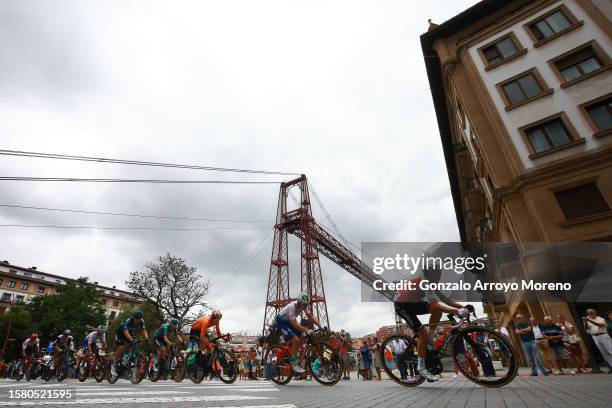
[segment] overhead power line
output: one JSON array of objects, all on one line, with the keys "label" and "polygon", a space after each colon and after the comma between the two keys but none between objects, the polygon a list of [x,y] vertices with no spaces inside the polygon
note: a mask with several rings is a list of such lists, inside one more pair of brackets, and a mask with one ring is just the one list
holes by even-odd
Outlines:
[{"label": "overhead power line", "polygon": [[58,154],[0,149],[0,155],[50,159],[81,161],[103,163],[160,167],[210,171],[231,172],[255,174],[285,175],[290,176],[300,175],[299,173],[246,169],[218,167],[214,166],[192,165],[143,161],[107,158],[100,158],[85,156]]},{"label": "overhead power line", "polygon": [[9,176],[5,177],[0,177],[0,181],[21,181],[44,182],[81,182],[104,183],[144,183],[167,184],[279,184],[279,182],[271,181],[250,181],[228,180],[179,180],[157,179],[118,179],[86,178],[34,177],[16,177]]},{"label": "overhead power line", "polygon": [[63,229],[82,229],[105,230],[150,230],[173,231],[198,231],[221,230],[242,230],[267,229],[270,227],[220,227],[198,228],[181,228],[149,227],[138,227],[134,226],[124,227],[111,227],[89,226],[71,226],[49,225],[34,225],[12,224],[0,224],[0,227],[36,228]]},{"label": "overhead power line", "polygon": [[123,213],[106,212],[68,209],[53,208],[29,206],[10,204],[0,204],[0,207],[37,210],[77,213],[101,215],[146,218],[175,220],[198,221],[224,222],[235,223],[274,223],[270,220],[248,220],[226,219],[203,218],[189,217],[166,216]]}]

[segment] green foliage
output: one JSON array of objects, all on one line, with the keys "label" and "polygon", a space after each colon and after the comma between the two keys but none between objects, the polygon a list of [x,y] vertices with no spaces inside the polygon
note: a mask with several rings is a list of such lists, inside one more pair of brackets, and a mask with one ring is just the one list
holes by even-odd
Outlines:
[{"label": "green foliage", "polygon": [[22,341],[33,333],[36,329],[31,313],[23,306],[17,306],[0,316],[0,347],[2,346],[9,327],[9,320],[11,323],[11,329],[9,337],[9,341],[3,357],[4,361],[11,361],[14,359],[19,357],[21,348]]},{"label": "green foliage", "polygon": [[41,347],[45,346],[49,340],[53,339],[67,329],[71,330],[76,342],[80,341],[88,330],[87,326],[97,326],[106,323],[105,310],[99,300],[99,294],[95,286],[88,282],[88,278],[82,277],[73,281],[68,281],[61,289],[60,293],[35,297],[25,308],[30,312],[41,339]]}]

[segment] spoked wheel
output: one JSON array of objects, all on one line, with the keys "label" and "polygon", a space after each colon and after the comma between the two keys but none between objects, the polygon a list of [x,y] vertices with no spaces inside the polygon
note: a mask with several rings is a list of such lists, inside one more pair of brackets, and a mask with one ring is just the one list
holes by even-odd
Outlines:
[{"label": "spoked wheel", "polygon": [[78,370],[78,380],[81,382],[85,382],[89,375],[90,366],[88,361],[87,358],[83,357],[79,363]]},{"label": "spoked wheel", "polygon": [[337,350],[328,343],[324,342],[315,342],[309,346],[308,366],[313,378],[322,385],[329,386],[335,385],[341,379],[343,368],[342,361]]},{"label": "spoked wheel", "polygon": [[184,379],[186,375],[185,364],[183,359],[177,356],[175,365],[173,369],[171,369],[171,377],[174,381],[179,382],[180,382]]},{"label": "spoked wheel", "polygon": [[389,377],[395,382],[404,386],[412,387],[417,386],[425,381],[425,378],[420,375],[417,370],[418,359],[416,353],[416,342],[414,338],[399,334],[394,334],[385,339],[381,345],[380,354],[380,361],[383,362],[382,367]]},{"label": "spoked wheel", "polygon": [[68,366],[67,361],[63,357],[60,361],[59,365],[56,370],[56,378],[58,382],[59,382],[63,381],[66,377],[67,376]]},{"label": "spoked wheel", "polygon": [[264,360],[266,365],[266,369],[269,370],[268,377],[275,383],[281,385],[285,385],[290,382],[293,376],[293,371],[291,365],[290,351],[286,348],[282,347],[279,345],[274,345],[265,353]]},{"label": "spoked wheel", "polygon": [[[121,362],[120,361],[115,363],[114,364],[113,359],[114,358],[110,357],[107,364],[107,372],[106,376],[107,380],[110,384],[113,384],[117,382],[120,376],[120,372],[122,369],[120,366]],[[115,372],[113,375],[113,366],[115,366]]]},{"label": "spoked wheel", "polygon": [[157,382],[160,378],[161,376],[161,367],[160,360],[157,354],[153,354],[150,358],[147,365],[148,376],[149,380],[153,382]]},{"label": "spoked wheel", "polygon": [[41,367],[41,377],[44,381],[48,381],[51,379],[52,375],[52,371],[49,364],[43,364]]},{"label": "spoked wheel", "polygon": [[201,352],[192,351],[187,355],[185,364],[187,377],[194,383],[198,384],[201,383],[206,376],[207,367],[205,367],[205,357]]},{"label": "spoked wheel", "polygon": [[107,359],[104,357],[98,357],[96,363],[95,369],[93,374],[96,381],[99,382],[103,381],[106,377],[107,373]]},{"label": "spoked wheel", "polygon": [[222,348],[218,348],[215,356],[215,360],[211,363],[213,364],[213,368],[217,376],[221,381],[225,383],[230,384],[235,382],[238,376],[238,371],[237,362],[234,353],[230,350]]},{"label": "spoked wheel", "polygon": [[505,337],[493,331],[480,327],[468,327],[454,335],[451,345],[451,355],[456,365],[466,378],[479,385],[489,387],[499,387],[507,384],[513,380],[517,374],[518,366],[516,353],[513,347]]},{"label": "spoked wheel", "polygon": [[136,352],[130,359],[128,363],[128,379],[134,384],[138,384],[145,378],[146,374],[146,365],[147,361],[142,353]]}]

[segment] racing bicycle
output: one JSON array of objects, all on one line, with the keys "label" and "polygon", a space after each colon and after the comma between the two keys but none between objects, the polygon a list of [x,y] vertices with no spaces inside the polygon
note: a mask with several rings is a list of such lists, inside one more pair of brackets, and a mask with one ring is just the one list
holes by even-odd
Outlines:
[{"label": "racing bicycle", "polygon": [[[317,335],[326,334],[327,330],[323,329],[319,329],[311,333],[306,335],[306,342],[299,351],[297,363],[302,367],[304,363],[307,370],[318,383],[327,386],[335,385],[341,378],[343,369],[342,360],[337,349],[324,340],[319,340]],[[289,346],[278,344],[270,347],[264,357],[267,376],[275,383],[280,385],[284,385],[289,383],[295,374],[292,368],[291,352]]]},{"label": "racing bicycle", "polygon": [[[471,321],[469,316],[458,320],[452,315],[448,315],[448,320],[427,326],[431,328],[436,327],[442,340],[435,342],[441,346],[428,350],[426,361],[426,366],[432,374],[437,375],[441,373],[443,369],[442,359],[449,356],[447,352],[450,346],[450,358],[455,367],[469,380],[479,385],[487,387],[499,387],[507,384],[513,380],[517,374],[518,366],[517,353],[509,341],[503,335],[479,325],[479,320],[473,312],[472,315],[476,320]],[[395,334],[388,337],[383,341],[380,352],[380,356],[383,368],[389,377],[397,383],[405,386],[414,387],[424,382],[425,378],[417,372],[416,338],[401,334]]]},{"label": "racing bicycle", "polygon": [[177,342],[174,346],[169,349],[164,358],[160,359],[157,353],[154,354],[150,357],[148,365],[148,377],[150,381],[155,382],[159,380],[162,376],[164,377],[170,374],[170,378],[177,382],[181,382],[184,378],[186,374],[185,371],[184,352],[181,351],[180,347],[183,343]]},{"label": "racing bicycle", "polygon": [[128,352],[123,355],[121,360],[117,362],[115,372],[112,370],[113,362],[107,363],[107,379],[109,383],[114,384],[119,378],[128,379],[134,384],[140,383],[146,377],[146,364],[147,360],[142,352],[138,350],[137,346],[142,340],[137,340],[130,343],[129,346]]},{"label": "racing bicycle", "polygon": [[98,349],[96,349],[95,353],[89,353],[83,356],[80,360],[78,367],[78,380],[82,382],[86,381],[89,376],[93,376],[97,382],[101,382],[106,378],[107,370],[107,361],[105,357],[100,355]]},{"label": "racing bicycle", "polygon": [[238,374],[237,360],[233,351],[225,348],[218,345],[219,340],[228,340],[232,338],[228,335],[224,335],[210,340],[212,348],[207,353],[200,350],[189,352],[186,357],[185,366],[185,370],[188,377],[191,381],[197,384],[201,383],[208,375],[212,373],[225,383],[230,384],[236,381]]}]

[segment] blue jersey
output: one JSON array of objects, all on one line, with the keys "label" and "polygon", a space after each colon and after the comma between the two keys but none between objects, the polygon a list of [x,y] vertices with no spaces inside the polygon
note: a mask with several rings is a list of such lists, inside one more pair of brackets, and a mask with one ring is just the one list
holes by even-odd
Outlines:
[{"label": "blue jersey", "polygon": [[168,336],[170,324],[168,323],[164,323],[166,324],[163,324],[154,332],[153,337],[156,338],[163,339],[164,336]]}]

